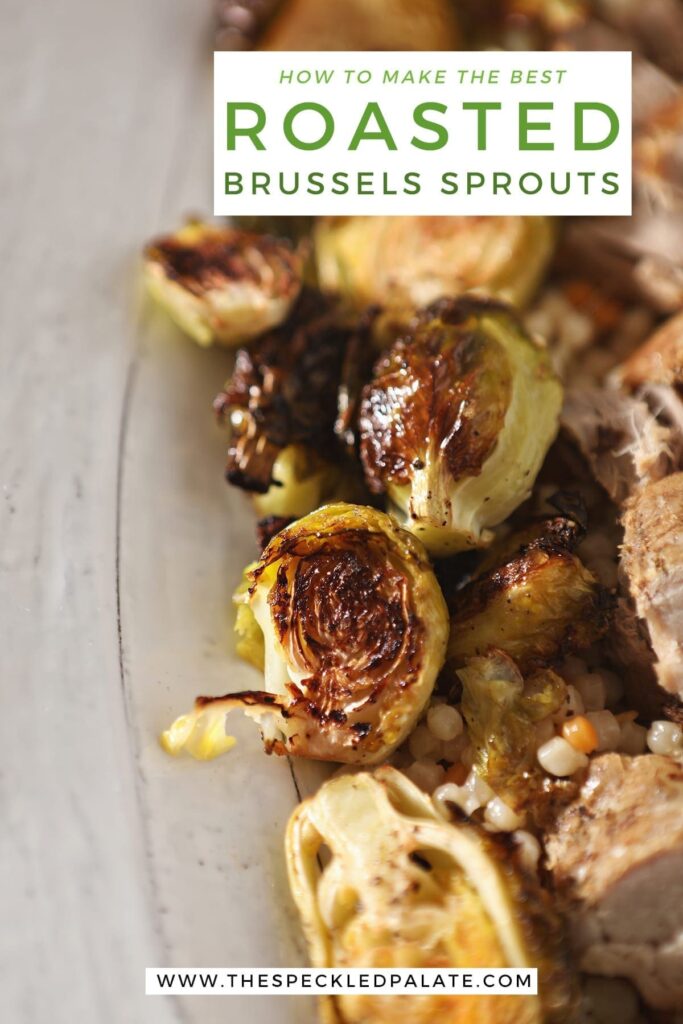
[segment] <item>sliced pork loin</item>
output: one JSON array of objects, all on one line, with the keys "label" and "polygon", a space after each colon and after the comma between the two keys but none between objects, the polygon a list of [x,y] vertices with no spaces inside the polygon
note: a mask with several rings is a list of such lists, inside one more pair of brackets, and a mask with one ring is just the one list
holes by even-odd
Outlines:
[{"label": "sliced pork loin", "polygon": [[683,1007],[683,765],[673,759],[649,754],[633,758],[609,753],[593,760],[578,798],[560,814],[546,840],[547,865],[554,885],[565,903],[581,968],[589,973],[630,978],[649,1005],[663,1010]]},{"label": "sliced pork loin", "polygon": [[650,642],[656,657],[655,670],[660,685],[667,692],[683,700],[683,473],[679,472],[639,488],[627,502],[623,517],[624,537],[621,554],[621,570],[639,618],[647,624]]},{"label": "sliced pork loin", "polygon": [[657,421],[644,402],[616,388],[596,387],[568,388],[562,414],[562,426],[582,452],[595,478],[619,506],[640,483],[660,480],[671,470],[670,429]]},{"label": "sliced pork loin", "polygon": [[683,310],[669,319],[619,367],[612,374],[614,382],[625,389],[642,397],[656,415],[670,426],[672,431],[672,449],[678,465],[683,464]]}]

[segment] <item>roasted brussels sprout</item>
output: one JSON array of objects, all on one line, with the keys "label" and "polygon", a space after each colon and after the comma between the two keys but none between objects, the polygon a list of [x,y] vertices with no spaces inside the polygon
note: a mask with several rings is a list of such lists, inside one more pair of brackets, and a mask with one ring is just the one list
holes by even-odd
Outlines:
[{"label": "roasted brussels sprout", "polygon": [[546,352],[533,344],[508,306],[492,301],[470,297],[457,300],[442,300],[421,311],[409,333],[397,341],[376,366],[374,380],[365,388],[360,417],[361,455],[369,488],[376,492],[386,492],[403,525],[417,535],[435,556],[488,544],[493,536],[488,528],[503,521],[528,496],[547,451],[557,431],[563,389],[551,369]]},{"label": "roasted brussels sprout", "polygon": [[312,448],[302,444],[291,444],[281,450],[273,461],[271,484],[265,494],[251,493],[254,508],[258,518],[273,517],[292,520],[299,518],[327,502],[341,500],[353,500],[361,496],[362,484],[353,465],[345,462],[328,460]]},{"label": "roasted brussels sprout", "polygon": [[232,377],[213,405],[220,419],[231,423],[231,439],[226,470],[227,481],[252,493],[257,515],[298,518],[332,499],[353,499],[359,497],[360,478],[352,463],[344,459],[344,445],[339,442],[336,431],[341,387],[345,373],[349,375],[349,353],[366,335],[368,327],[344,322],[338,310],[313,291],[306,290],[287,323],[258,340],[251,348],[239,350]]},{"label": "roasted brussels sprout", "polygon": [[325,0],[288,0],[272,19],[260,43],[260,48],[270,50],[428,50],[443,50],[458,49],[460,41],[455,11],[450,0],[422,0],[418,5],[411,0]]},{"label": "roasted brussels sprout", "polygon": [[546,218],[500,217],[379,217],[321,218],[314,231],[315,256],[319,280],[322,290],[342,295],[359,308],[375,302],[385,306],[421,307],[443,296],[454,296],[476,289],[521,306],[530,299],[551,255],[554,235],[550,222]]},{"label": "roasted brussels sprout", "polygon": [[[471,825],[453,825],[441,819],[430,799],[394,768],[384,767],[371,774],[363,772],[334,778],[295,810],[287,828],[286,849],[290,885],[300,916],[314,967],[444,967],[539,967],[539,996],[371,996],[342,995],[324,1004],[323,1019],[331,1024],[437,1024],[526,1024],[572,1020],[573,976],[563,952],[559,926],[549,911],[542,916],[543,896],[527,877],[522,880],[503,851],[484,832]],[[318,857],[326,847],[330,856],[321,872]]]},{"label": "roasted brussels sprout", "polygon": [[[647,196],[655,210],[659,204],[670,210],[680,209],[683,202],[683,184],[681,172],[680,151],[683,138],[683,92],[679,87],[664,104],[650,113],[644,124],[638,125],[633,144],[634,178],[639,188]],[[678,11],[678,39],[683,38],[683,13]],[[672,48],[679,50],[680,45]],[[639,6],[634,4],[634,10]]]},{"label": "roasted brussels sprout", "polygon": [[[680,392],[683,382],[683,311],[679,311],[656,329],[646,342],[637,348],[616,371],[615,375],[619,383],[630,391],[639,392],[654,385],[658,387],[671,387]],[[662,393],[658,389],[657,398]]]},{"label": "roasted brussels sprout", "polygon": [[281,4],[281,0],[214,0],[215,16],[215,33],[214,50],[239,51],[253,49],[266,26]]},{"label": "roasted brussels sprout", "polygon": [[191,222],[174,234],[153,240],[145,249],[145,276],[150,293],[182,329],[201,345],[206,346],[215,341],[230,346],[246,342],[283,321],[287,316],[302,287],[303,254],[283,240],[203,223]]},{"label": "roasted brussels sprout", "polygon": [[[448,650],[448,662],[457,668],[474,656],[485,655],[491,647],[501,649],[514,658],[523,672],[590,645],[604,633],[607,627],[607,598],[593,575],[572,552],[582,533],[575,523],[562,516],[534,525],[533,529],[506,539],[505,550],[489,569],[458,591],[451,602],[451,627]],[[492,562],[493,551],[486,561]]]},{"label": "roasted brussels sprout", "polygon": [[474,750],[474,767],[495,793],[518,813],[530,812],[537,821],[545,813],[542,798],[544,790],[550,792],[550,786],[536,759],[538,743],[535,725],[560,710],[567,699],[567,687],[563,679],[550,669],[543,669],[524,679],[515,662],[502,651],[492,650],[487,657],[472,658],[458,673],[463,688],[461,710],[467,724],[469,738]]},{"label": "roasted brussels sprout", "polygon": [[[274,537],[248,575],[250,609],[263,634],[265,649],[265,692],[244,692],[219,698],[199,698],[194,714],[210,728],[229,711],[237,707],[260,722],[267,751],[351,763],[374,763],[387,757],[405,738],[428,701],[445,654],[448,626],[446,606],[422,546],[384,513],[368,507],[340,504],[325,506],[284,529]],[[173,725],[165,737],[166,749],[179,750],[186,732],[197,740],[197,732],[188,731],[190,716],[183,716],[180,732]],[[252,637],[252,622],[244,626],[244,633]]]}]

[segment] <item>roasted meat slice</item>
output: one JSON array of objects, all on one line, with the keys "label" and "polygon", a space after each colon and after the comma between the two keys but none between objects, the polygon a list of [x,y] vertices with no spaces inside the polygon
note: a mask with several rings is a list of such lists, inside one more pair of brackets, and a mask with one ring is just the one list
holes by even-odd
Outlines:
[{"label": "roasted meat slice", "polygon": [[646,57],[679,78],[683,73],[683,9],[679,0],[650,0],[646,5],[640,0],[620,0],[616,3],[611,0],[596,0],[593,5],[597,15],[619,32],[624,34],[623,38]]},{"label": "roasted meat slice", "polygon": [[561,419],[562,426],[577,445],[588,463],[595,478],[617,504],[621,504],[637,485],[663,478],[672,468],[671,445],[672,437],[670,429],[659,423],[644,402],[615,388],[570,388],[566,393]]},{"label": "roasted meat slice", "polygon": [[622,364],[617,373],[618,379],[623,386],[635,391],[652,384],[683,387],[683,311],[668,320],[641,346]]},{"label": "roasted meat slice", "polygon": [[[679,84],[645,61],[637,59],[634,65],[634,177],[633,216],[626,218],[595,218],[578,220],[569,226],[564,236],[560,262],[572,271],[578,263],[588,274],[619,294],[631,298],[637,297],[661,312],[673,312],[683,305],[683,172],[683,90]],[[585,40],[578,40],[578,49],[631,49],[630,41],[617,35],[616,39],[593,39],[588,47]],[[679,30],[683,33],[683,5],[674,2],[680,13]]]},{"label": "roasted meat slice", "polygon": [[639,489],[628,502],[623,518],[624,532],[621,561],[621,568],[638,615],[647,625],[651,645],[657,658],[655,669],[659,683],[667,692],[683,699],[683,473],[676,473]]},{"label": "roasted meat slice", "polygon": [[281,0],[214,0],[216,32],[214,50],[240,51],[253,48],[262,34],[269,20],[281,4]]},{"label": "roasted meat slice", "polygon": [[[667,208],[680,209],[683,204],[683,89],[679,89],[674,98],[662,105],[639,131],[634,141],[634,170],[639,187],[652,198],[653,202],[659,202]],[[683,14],[681,20],[681,35],[683,38]]]},{"label": "roasted meat slice", "polygon": [[565,902],[581,964],[587,972],[630,978],[646,1002],[659,1009],[674,1009],[683,1006],[683,766],[673,759],[649,754],[634,758],[608,753],[593,760],[579,797],[559,816],[546,842],[547,861],[552,880]]},{"label": "roasted meat slice", "polygon": [[627,706],[637,710],[645,721],[670,717],[676,718],[675,709],[680,707],[678,700],[659,687],[655,670],[655,656],[650,643],[647,625],[638,616],[633,602],[627,592],[618,594],[612,616],[612,625],[605,642],[606,653],[613,665],[620,669],[624,685]]},{"label": "roasted meat slice", "polygon": [[683,312],[679,312],[656,330],[614,373],[615,380],[623,387],[637,394],[645,400],[656,415],[670,428],[671,434],[669,443],[676,467],[681,467],[683,463]]}]

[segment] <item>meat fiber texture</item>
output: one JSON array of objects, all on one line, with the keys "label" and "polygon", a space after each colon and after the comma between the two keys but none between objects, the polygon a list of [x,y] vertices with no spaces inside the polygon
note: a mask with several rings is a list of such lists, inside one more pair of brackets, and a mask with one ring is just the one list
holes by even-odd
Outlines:
[{"label": "meat fiber texture", "polygon": [[586,459],[594,476],[617,505],[621,505],[626,498],[638,485],[661,479],[671,470],[671,431],[654,417],[645,402],[615,388],[569,388],[566,394],[561,419],[562,426],[575,442]]},{"label": "meat fiber texture", "polygon": [[671,758],[650,754],[633,758],[609,753],[593,760],[578,798],[558,818],[546,841],[547,863],[554,885],[564,899],[581,968],[589,973],[630,978],[648,1004],[661,1010],[683,1009],[683,765]]},{"label": "meat fiber texture", "polygon": [[597,3],[595,16],[558,42],[558,47],[582,50],[633,50],[634,185],[632,218],[603,218],[581,219],[568,227],[561,258],[570,267],[580,265],[617,293],[644,300],[657,310],[674,312],[683,304],[683,89],[680,82],[683,71],[683,5],[677,0],[623,0],[619,4]]}]

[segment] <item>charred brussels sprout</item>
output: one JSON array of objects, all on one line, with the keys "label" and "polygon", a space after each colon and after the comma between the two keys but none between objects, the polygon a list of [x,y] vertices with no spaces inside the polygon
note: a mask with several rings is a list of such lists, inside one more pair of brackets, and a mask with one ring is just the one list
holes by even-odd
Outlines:
[{"label": "charred brussels sprout", "polygon": [[323,218],[317,223],[314,234],[316,263],[321,289],[344,296],[355,305],[361,307],[373,303],[389,306],[419,307],[444,296],[454,296],[475,289],[520,306],[530,299],[552,253],[554,233],[550,222],[544,218],[499,217],[349,217],[345,218]]},{"label": "charred brussels sprout", "polygon": [[486,654],[490,647],[499,648],[514,658],[522,671],[545,664],[562,656],[589,646],[603,634],[607,627],[607,597],[593,575],[572,552],[582,533],[574,522],[560,517],[537,524],[531,532],[506,539],[507,555],[501,552],[499,561],[457,592],[451,603],[451,627],[448,651],[448,663],[458,668],[472,657]]},{"label": "charred brussels sprout", "polygon": [[359,497],[360,478],[353,465],[344,458],[344,445],[337,439],[336,426],[341,389],[352,348],[367,331],[367,327],[345,323],[338,310],[319,295],[306,290],[287,323],[258,340],[252,347],[238,351],[233,375],[213,405],[220,419],[230,423],[231,437],[226,470],[227,481],[252,493],[258,517],[299,518],[330,499],[351,499]]},{"label": "charred brussels sprout", "polygon": [[421,312],[410,331],[376,364],[374,380],[365,388],[360,417],[361,455],[369,487],[377,493],[386,492],[403,525],[417,535],[434,555],[444,555],[488,544],[493,537],[489,528],[503,521],[528,496],[547,451],[556,434],[563,389],[551,369],[546,352],[531,341],[508,306],[487,300],[467,298],[459,300],[441,300]]},{"label": "charred brussels sprout", "polygon": [[[263,692],[245,692],[214,699],[199,698],[195,712],[210,727],[228,711],[238,707],[260,722],[267,751],[352,763],[374,763],[387,757],[407,735],[427,702],[444,659],[448,628],[446,605],[422,546],[385,514],[369,507],[340,504],[323,507],[276,534],[250,572],[249,607],[263,634],[265,653],[265,687]],[[173,742],[173,726],[166,735],[165,746],[175,752],[183,746]],[[252,622],[244,628],[252,636]],[[184,730],[191,716],[183,716]]]},{"label": "charred brussels sprout", "polygon": [[150,293],[182,329],[201,345],[207,346],[215,341],[228,346],[244,343],[280,323],[286,318],[301,289],[304,256],[286,241],[234,229],[193,222],[171,235],[155,239],[145,249],[145,276]]},{"label": "charred brussels sprout", "polygon": [[[573,974],[564,955],[560,927],[545,906],[539,888],[518,875],[501,849],[473,825],[450,825],[440,817],[430,799],[396,770],[385,766],[372,774],[362,772],[332,779],[293,812],[286,835],[286,851],[291,891],[299,911],[314,967],[411,968],[510,967],[539,969],[539,996],[423,995],[419,996],[341,995],[323,1005],[323,1021],[339,1024],[494,1024],[536,1024],[572,1021]],[[329,854],[321,871],[319,856],[324,849]]]}]

